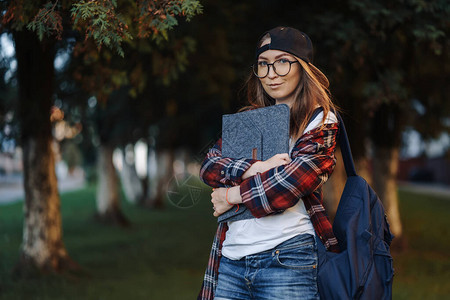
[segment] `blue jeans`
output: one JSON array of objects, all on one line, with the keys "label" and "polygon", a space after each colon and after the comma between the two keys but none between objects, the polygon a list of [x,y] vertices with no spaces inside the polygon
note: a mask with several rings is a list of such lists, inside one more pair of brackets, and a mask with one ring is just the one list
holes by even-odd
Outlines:
[{"label": "blue jeans", "polygon": [[219,268],[218,284],[215,294],[215,300],[236,299],[309,299],[319,299],[317,284],[317,246],[314,236],[307,234],[301,234],[282,243],[273,249],[261,252],[253,255],[249,255],[239,260],[231,260],[223,256],[221,258]]}]

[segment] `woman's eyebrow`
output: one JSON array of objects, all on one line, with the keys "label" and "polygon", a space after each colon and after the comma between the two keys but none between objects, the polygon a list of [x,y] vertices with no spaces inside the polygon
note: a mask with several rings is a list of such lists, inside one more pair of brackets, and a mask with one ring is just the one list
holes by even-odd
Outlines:
[{"label": "woman's eyebrow", "polygon": [[[293,58],[292,55],[291,55],[287,53],[282,53],[284,54],[280,54],[276,56],[275,56],[274,60],[275,58],[275,60],[284,56],[289,56],[287,57]],[[260,54],[259,59],[267,60],[269,59],[265,57],[261,55]]]}]

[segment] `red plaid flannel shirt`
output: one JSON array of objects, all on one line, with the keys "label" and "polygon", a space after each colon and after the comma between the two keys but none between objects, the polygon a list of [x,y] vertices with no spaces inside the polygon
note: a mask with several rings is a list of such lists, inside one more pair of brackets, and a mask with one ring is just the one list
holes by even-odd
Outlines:
[{"label": "red plaid flannel shirt", "polygon": [[[221,156],[221,139],[210,149],[201,167],[200,176],[203,182],[212,187],[227,187],[239,185],[243,203],[252,213],[257,218],[281,211],[293,206],[302,198],[316,233],[329,251],[339,252],[337,240],[333,234],[332,227],[324,208],[321,188],[333,171],[336,161],[334,154],[335,150],[338,127],[338,123],[327,124],[322,128],[316,128],[306,133],[297,140],[291,153],[292,161],[288,164],[276,167],[243,180],[241,176],[257,160],[247,159],[232,159]],[[213,299],[217,283],[218,271],[221,254],[221,248],[228,228],[226,223],[221,223],[218,227],[213,243],[201,290],[198,299]]]}]

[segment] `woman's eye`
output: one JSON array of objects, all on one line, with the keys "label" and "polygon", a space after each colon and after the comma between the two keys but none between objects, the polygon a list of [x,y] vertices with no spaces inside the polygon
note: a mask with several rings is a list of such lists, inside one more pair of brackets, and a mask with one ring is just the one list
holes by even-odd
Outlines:
[{"label": "woman's eye", "polygon": [[263,66],[267,66],[267,62],[265,61],[259,61],[258,64],[258,66],[265,67]]},{"label": "woman's eye", "polygon": [[289,62],[289,61],[290,60],[286,59],[283,58],[278,61],[282,64],[290,63]]}]

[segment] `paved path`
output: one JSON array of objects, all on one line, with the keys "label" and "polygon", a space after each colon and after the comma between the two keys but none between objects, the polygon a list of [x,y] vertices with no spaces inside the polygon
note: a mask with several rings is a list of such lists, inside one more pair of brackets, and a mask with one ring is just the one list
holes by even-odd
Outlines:
[{"label": "paved path", "polygon": [[[23,201],[24,195],[23,184],[23,180],[22,176],[16,175],[18,176],[0,176],[0,205],[3,205],[19,201]],[[80,176],[67,176],[66,178],[58,180],[58,188],[60,192],[71,191],[83,188],[85,186],[85,182],[84,177]]]},{"label": "paved path", "polygon": [[424,194],[433,195],[445,198],[450,201],[450,186],[446,185],[417,183],[405,182],[399,182],[398,185],[399,190],[409,191],[412,192]]},{"label": "paved path", "polygon": [[[19,201],[23,201],[24,195],[22,177],[20,176],[0,176],[0,205],[8,204]],[[405,182],[398,182],[399,190],[411,191],[412,192],[439,196],[450,200],[450,186],[430,184],[425,184]],[[71,191],[80,189],[85,186],[85,181],[84,176],[69,176],[63,179],[58,180],[58,187],[60,192]]]}]

